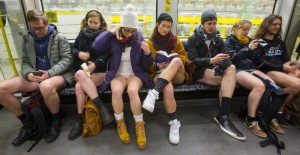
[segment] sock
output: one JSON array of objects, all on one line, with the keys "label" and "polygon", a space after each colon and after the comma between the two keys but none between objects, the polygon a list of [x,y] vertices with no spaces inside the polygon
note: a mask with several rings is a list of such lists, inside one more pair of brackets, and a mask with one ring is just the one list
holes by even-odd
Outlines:
[{"label": "sock", "polygon": [[133,115],[136,123],[137,122],[143,121],[143,114],[139,114],[141,115]]},{"label": "sock", "polygon": [[276,112],[279,114],[283,114],[283,112],[281,111]]},{"label": "sock", "polygon": [[97,97],[93,99],[93,103],[95,103],[97,107],[100,107],[100,103],[101,105],[103,103],[101,99],[100,99],[98,95]]},{"label": "sock", "polygon": [[228,115],[229,111],[230,104],[231,102],[231,98],[227,97],[222,97],[222,102],[220,107],[219,116],[221,116]]},{"label": "sock", "polygon": [[26,123],[26,115],[24,113],[16,117],[21,121],[21,122],[24,126]]},{"label": "sock", "polygon": [[252,122],[256,120],[256,118],[255,117],[247,116],[246,121],[248,122]]},{"label": "sock", "polygon": [[116,120],[120,120],[124,118],[124,113],[123,112],[119,114],[114,114]]},{"label": "sock", "polygon": [[161,92],[166,86],[166,84],[167,86],[169,82],[165,79],[163,78],[158,78],[158,79],[155,85],[154,90],[159,91],[157,92]]},{"label": "sock", "polygon": [[55,122],[60,121],[60,113],[59,112],[57,113],[52,113],[52,122]]},{"label": "sock", "polygon": [[176,111],[172,113],[168,113],[168,114],[170,121],[177,119],[177,115]]}]

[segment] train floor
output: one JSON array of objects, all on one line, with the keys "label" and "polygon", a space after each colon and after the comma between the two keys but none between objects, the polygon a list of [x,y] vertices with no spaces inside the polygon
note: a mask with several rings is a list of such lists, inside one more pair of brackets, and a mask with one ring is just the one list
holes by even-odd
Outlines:
[{"label": "train floor", "polygon": [[[1,120],[0,127],[0,155],[17,155],[21,154],[40,155],[86,155],[101,154],[105,155],[128,154],[130,155],[141,154],[184,155],[182,154],[201,155],[273,155],[278,153],[274,145],[271,145],[264,148],[260,147],[259,142],[265,139],[257,137],[253,134],[243,125],[242,120],[236,113],[241,103],[238,101],[232,104],[230,116],[238,129],[247,136],[246,141],[240,141],[232,138],[223,132],[212,119],[218,113],[218,107],[217,100],[213,99],[211,100],[192,100],[178,101],[178,117],[181,122],[180,135],[180,143],[176,145],[169,144],[168,137],[169,128],[168,121],[168,117],[165,113],[162,103],[159,103],[155,110],[152,114],[148,112],[144,111],[144,119],[146,123],[147,146],[143,151],[136,148],[134,120],[128,105],[124,112],[128,130],[132,140],[130,144],[122,144],[118,137],[115,123],[106,126],[99,135],[90,137],[80,137],[73,141],[69,141],[67,137],[75,120],[76,108],[74,104],[63,107],[67,114],[63,121],[61,133],[57,140],[51,143],[47,143],[42,139],[30,152],[26,152],[34,142],[28,141],[20,146],[14,147],[11,143],[19,131],[21,124],[12,114],[5,109],[0,110],[0,116]],[[298,126],[291,126],[282,134],[277,134],[280,140],[284,142],[286,148],[280,152],[284,155],[293,155],[300,154],[300,131]]]}]

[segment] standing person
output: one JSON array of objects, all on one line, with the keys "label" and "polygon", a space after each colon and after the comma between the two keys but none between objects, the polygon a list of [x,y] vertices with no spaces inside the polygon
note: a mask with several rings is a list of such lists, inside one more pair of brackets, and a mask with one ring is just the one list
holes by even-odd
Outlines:
[{"label": "standing person", "polygon": [[[194,34],[188,38],[188,55],[191,61],[195,63],[197,67],[193,74],[193,78],[195,81],[205,83],[211,85],[217,86],[221,86],[219,95],[220,101],[220,108],[219,113],[214,119],[218,124],[222,130],[234,138],[241,140],[245,140],[246,138],[241,132],[237,130],[229,117],[229,111],[230,105],[232,101],[232,96],[235,88],[236,82],[236,71],[235,66],[231,64],[228,60],[230,58],[229,54],[224,54],[226,51],[225,45],[223,39],[219,37],[219,33],[216,29],[217,19],[217,15],[213,9],[208,9],[202,13],[201,21],[201,25],[195,29]],[[218,64],[218,66],[214,68],[214,64]]]},{"label": "standing person", "polygon": [[[90,97],[100,110],[101,114],[102,121],[104,126],[108,124],[114,120],[113,116],[109,112],[106,106],[99,97],[96,87],[100,85],[104,80],[105,73],[107,68],[107,62],[109,58],[109,54],[104,55],[100,55],[95,52],[92,48],[92,43],[98,35],[99,35],[107,29],[107,25],[101,13],[95,10],[92,10],[87,13],[85,18],[81,21],[81,30],[75,41],[73,49],[74,64],[74,68],[77,72],[75,74],[75,79],[77,82],[75,86],[76,95],[77,103],[77,108],[78,112],[76,121],[68,136],[68,140],[73,140],[77,138],[82,134],[83,128],[83,122],[82,117],[83,107],[86,102],[86,94]],[[88,69],[84,71],[80,69],[81,64],[88,62]],[[91,73],[90,78],[87,77],[86,72]]]},{"label": "standing person", "polygon": [[288,128],[288,124],[283,115],[283,110],[286,104],[290,102],[293,98],[300,90],[300,79],[291,75],[287,74],[294,71],[298,67],[291,62],[287,52],[285,44],[281,38],[280,32],[281,34],[282,17],[276,14],[272,14],[265,18],[257,30],[256,34],[254,35],[254,39],[261,39],[265,41],[268,45],[265,47],[259,47],[258,54],[260,59],[255,58],[252,60],[261,66],[259,69],[265,73],[279,85],[283,87],[285,91],[289,93],[289,95],[271,123],[271,128],[277,132],[284,133],[284,128]]},{"label": "standing person", "polygon": [[255,67],[252,63],[248,58],[252,56],[255,53],[254,50],[257,49],[258,45],[259,44],[257,40],[252,40],[248,35],[252,25],[250,21],[246,20],[241,20],[232,26],[231,32],[232,34],[226,38],[225,45],[228,50],[234,50],[236,53],[231,60],[236,67],[237,73],[236,72],[237,83],[241,86],[251,91],[248,96],[248,114],[244,122],[244,124],[251,132],[260,137],[265,138],[267,137],[267,134],[260,128],[256,119],[256,112],[262,97],[264,93],[266,88],[264,82],[252,74],[254,73],[273,82],[273,80],[271,79],[261,71],[255,69]]},{"label": "standing person", "polygon": [[177,120],[176,109],[176,103],[174,95],[173,84],[180,84],[184,82],[185,78],[185,72],[184,65],[186,57],[185,50],[180,40],[171,32],[171,28],[173,23],[173,19],[168,13],[163,13],[158,17],[157,22],[151,37],[147,42],[153,55],[153,59],[155,59],[157,52],[161,50],[165,51],[169,54],[174,53],[178,53],[179,57],[175,57],[169,62],[165,62],[159,63],[155,62],[153,67],[151,69],[152,77],[155,82],[155,87],[149,91],[147,96],[143,103],[143,108],[153,113],[155,102],[158,98],[159,92],[163,92],[164,102],[166,111],[170,119],[169,123],[170,127],[169,134],[169,141],[173,144],[179,144],[179,127],[181,126],[180,121]]},{"label": "standing person", "polygon": [[140,98],[138,91],[142,88],[143,84],[149,88],[153,88],[153,84],[144,70],[148,70],[151,66],[153,62],[152,59],[152,55],[147,43],[145,42],[141,32],[137,31],[138,27],[138,18],[135,11],[135,7],[131,5],[127,5],[124,12],[121,16],[120,28],[105,32],[98,36],[93,44],[94,49],[101,53],[105,51],[111,50],[112,56],[109,69],[105,77],[105,81],[101,84],[99,89],[102,91],[106,90],[110,83],[111,86],[112,96],[112,104],[116,121],[120,141],[126,144],[130,143],[131,139],[127,130],[124,118],[123,109],[124,105],[122,96],[125,89],[127,88],[127,92],[130,100],[131,111],[135,120],[136,137],[137,143],[137,148],[142,149],[146,148],[146,137],[142,111]]},{"label": "standing person", "polygon": [[[60,33],[58,33],[56,26],[48,23],[47,17],[42,11],[34,10],[27,11],[27,18],[30,28],[28,35],[24,36],[22,62],[21,71],[22,77],[16,77],[0,83],[0,103],[20,119],[23,125],[20,130],[17,137],[13,140],[12,144],[16,146],[20,145],[26,141],[33,132],[29,128],[29,124],[24,113],[22,111],[20,101],[12,94],[35,91],[39,89],[44,99],[46,105],[49,109],[52,115],[49,131],[44,140],[49,143],[57,139],[60,133],[61,125],[59,110],[60,110],[60,103],[57,91],[67,85],[72,85],[74,81],[73,73],[70,69],[73,61],[68,41],[66,37]],[[34,74],[37,70],[40,74]]]}]

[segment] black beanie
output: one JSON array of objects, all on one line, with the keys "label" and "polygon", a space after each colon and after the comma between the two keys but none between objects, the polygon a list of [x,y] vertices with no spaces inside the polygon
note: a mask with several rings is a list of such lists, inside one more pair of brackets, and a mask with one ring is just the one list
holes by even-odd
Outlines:
[{"label": "black beanie", "polygon": [[213,9],[209,9],[205,11],[202,13],[201,19],[201,23],[202,25],[207,21],[214,19],[218,20],[217,19],[217,16],[215,10]]},{"label": "black beanie", "polygon": [[172,18],[169,14],[165,13],[161,13],[157,19],[157,23],[158,22],[165,19],[171,20],[171,23],[173,23],[173,19]]}]

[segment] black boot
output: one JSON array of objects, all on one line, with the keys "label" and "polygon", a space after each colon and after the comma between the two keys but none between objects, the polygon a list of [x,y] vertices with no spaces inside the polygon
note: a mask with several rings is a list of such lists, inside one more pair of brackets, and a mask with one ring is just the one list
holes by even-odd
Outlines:
[{"label": "black boot", "polygon": [[26,124],[22,126],[16,138],[12,141],[12,145],[17,146],[21,145],[22,144],[31,138],[31,137],[33,133],[34,132],[30,129],[28,124]]},{"label": "black boot", "polygon": [[114,116],[110,113],[107,107],[101,100],[99,97],[95,97],[97,98],[93,99],[93,101],[99,109],[99,112],[100,110],[103,125],[105,126],[110,123],[114,120]]},{"label": "black boot", "polygon": [[83,131],[82,115],[83,114],[78,114],[78,117],[69,134],[68,137],[69,140],[74,140],[81,136],[81,135]]},{"label": "black boot", "polygon": [[52,121],[50,126],[48,135],[45,137],[45,141],[48,143],[52,142],[58,138],[60,133],[61,125],[61,121],[59,120],[57,121]]}]

